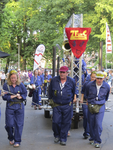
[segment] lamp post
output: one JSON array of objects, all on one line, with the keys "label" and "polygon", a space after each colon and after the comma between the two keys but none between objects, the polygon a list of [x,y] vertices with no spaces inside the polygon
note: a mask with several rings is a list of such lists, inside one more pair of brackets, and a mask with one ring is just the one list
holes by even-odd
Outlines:
[{"label": "lamp post", "polygon": [[20,69],[20,44],[18,43],[15,44],[18,45],[18,69]]},{"label": "lamp post", "polygon": [[[59,65],[60,61],[60,57],[58,55],[57,60],[57,75],[59,75],[59,71],[60,63]],[[60,54],[60,50],[62,50],[59,44],[56,44],[57,48],[58,46],[59,52]]]}]

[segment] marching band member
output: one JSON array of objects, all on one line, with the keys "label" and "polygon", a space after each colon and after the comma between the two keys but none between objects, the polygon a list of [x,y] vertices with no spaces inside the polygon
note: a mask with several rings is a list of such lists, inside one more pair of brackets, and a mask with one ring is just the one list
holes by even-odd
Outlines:
[{"label": "marching band member", "polygon": [[83,104],[82,104],[83,116],[83,120],[84,134],[83,132],[84,139],[87,139],[89,137],[90,133],[89,127],[88,116],[88,106],[86,102],[86,92],[87,84],[91,81],[94,81],[96,78],[96,73],[94,70],[90,75],[90,81],[87,82],[88,81],[85,82],[82,88],[81,94],[82,92],[80,103],[85,103]]},{"label": "marching band member", "polygon": [[[91,74],[88,74],[86,78],[86,80],[87,82],[91,80]],[[91,72],[95,71],[95,68],[93,68],[92,67]]]},{"label": "marching band member", "polygon": [[76,101],[76,88],[74,80],[72,78],[68,77],[68,67],[64,66],[62,66],[59,71],[60,72],[60,76],[53,77],[51,80],[49,88],[49,98],[53,103],[55,105],[52,105],[53,109],[52,130],[53,129],[55,139],[54,140],[55,143],[58,143],[60,141],[61,146],[62,145],[66,145],[68,130],[69,130],[71,125],[72,111],[73,108],[72,105],[73,100]]},{"label": "marching band member", "polygon": [[50,78],[51,80],[52,76],[48,75],[48,71],[46,69],[44,77],[44,95],[48,95],[47,90],[48,84],[49,86]]},{"label": "marching band member", "polygon": [[86,90],[86,96],[88,103],[88,108],[89,112],[88,112],[90,132],[90,140],[89,138],[90,144],[91,144],[95,146],[97,148],[99,148],[101,143],[101,138],[100,138],[102,131],[102,123],[104,115],[105,109],[105,103],[108,99],[110,90],[110,86],[104,81],[104,76],[103,72],[99,71],[100,72],[97,72],[96,76],[96,80],[93,81],[88,83]]},{"label": "marching band member", "polygon": [[27,93],[27,91],[24,85],[20,81],[18,77],[17,72],[15,70],[11,70],[9,73],[8,80],[7,78],[7,83],[4,84],[3,89],[12,93],[14,93],[14,95],[12,95],[9,93],[8,93],[3,96],[3,100],[7,101],[6,106],[6,124],[5,128],[8,134],[8,137],[10,145],[14,145],[14,147],[19,147],[20,143],[21,143],[21,139],[22,133],[24,122],[24,106],[23,101],[27,100],[26,99]]},{"label": "marching band member", "polygon": [[[40,105],[42,104],[40,103],[39,102],[39,98],[40,100],[39,96],[42,83],[41,81],[41,77],[39,76],[38,75],[38,70],[35,70],[34,72],[34,76],[31,77],[31,79],[30,84],[31,84],[33,89],[34,89],[32,98],[32,102],[34,102],[34,104],[32,103],[34,106],[35,111],[37,109],[36,104],[38,104],[39,109],[41,109]],[[34,87],[34,85],[35,85],[35,86]]]},{"label": "marching band member", "polygon": [[42,92],[42,85],[44,81],[44,79],[43,79],[41,70],[39,68],[38,73],[38,79],[40,87],[38,88],[39,98],[39,103],[41,100],[41,96],[40,96]]}]

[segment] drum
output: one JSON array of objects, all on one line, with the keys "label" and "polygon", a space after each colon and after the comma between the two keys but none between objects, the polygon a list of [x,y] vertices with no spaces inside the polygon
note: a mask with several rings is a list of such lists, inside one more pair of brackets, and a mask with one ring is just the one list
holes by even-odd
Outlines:
[{"label": "drum", "polygon": [[28,96],[31,97],[32,97],[34,91],[36,87],[35,84],[31,85],[30,84],[27,86],[29,90],[29,92]]},{"label": "drum", "polygon": [[36,87],[36,85],[35,84],[31,85],[30,84],[26,86],[28,87],[26,88],[31,89],[35,89]]}]

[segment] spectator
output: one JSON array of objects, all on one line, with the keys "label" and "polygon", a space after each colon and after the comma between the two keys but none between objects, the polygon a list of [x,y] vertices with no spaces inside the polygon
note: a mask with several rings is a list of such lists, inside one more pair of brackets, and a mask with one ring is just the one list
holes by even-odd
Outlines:
[{"label": "spectator", "polygon": [[1,77],[1,86],[3,86],[5,82],[6,76],[3,70]]}]

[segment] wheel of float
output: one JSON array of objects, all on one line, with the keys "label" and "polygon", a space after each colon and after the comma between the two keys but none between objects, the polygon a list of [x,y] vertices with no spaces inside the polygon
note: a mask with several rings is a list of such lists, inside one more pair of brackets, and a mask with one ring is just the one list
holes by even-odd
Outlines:
[{"label": "wheel of float", "polygon": [[77,112],[74,116],[74,129],[78,129],[79,127],[79,114]]},{"label": "wheel of float", "polygon": [[44,110],[44,114],[45,118],[50,118],[50,111],[48,110]]}]

